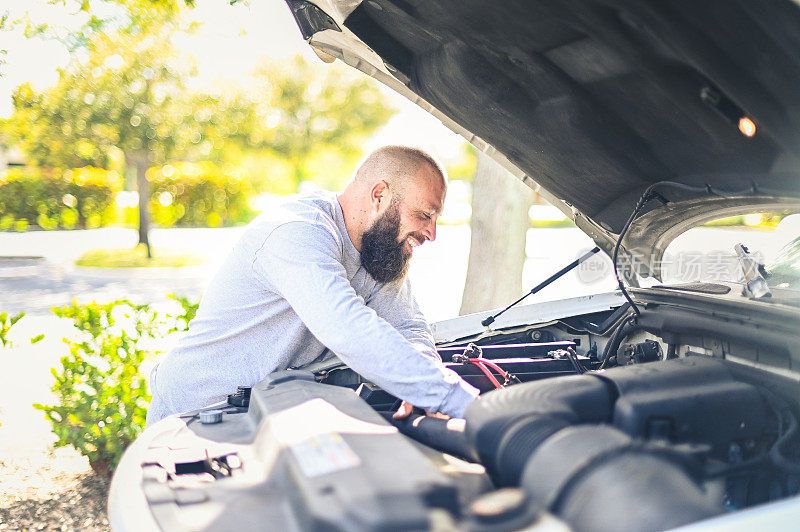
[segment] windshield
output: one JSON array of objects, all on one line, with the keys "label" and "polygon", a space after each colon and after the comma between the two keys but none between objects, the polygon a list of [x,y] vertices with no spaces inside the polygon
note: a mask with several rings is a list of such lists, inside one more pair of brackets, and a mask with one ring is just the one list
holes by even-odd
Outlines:
[{"label": "windshield", "polygon": [[742,281],[743,273],[733,247],[740,243],[746,246],[753,257],[764,266],[768,274],[767,281],[771,288],[791,289],[800,291],[800,214],[769,213],[765,214],[758,213],[720,219],[692,229],[679,236],[668,246],[662,261],[662,280],[668,284],[692,282]]},{"label": "windshield", "polygon": [[776,288],[789,288],[800,291],[800,235],[788,242],[782,247],[774,261],[766,268],[770,275],[767,279],[769,286]]}]

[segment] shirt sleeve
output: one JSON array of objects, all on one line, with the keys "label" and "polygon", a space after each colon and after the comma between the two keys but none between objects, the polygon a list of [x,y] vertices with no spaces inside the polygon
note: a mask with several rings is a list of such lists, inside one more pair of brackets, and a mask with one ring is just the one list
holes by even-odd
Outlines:
[{"label": "shirt sleeve", "polygon": [[387,321],[366,305],[350,284],[341,261],[341,247],[332,233],[323,225],[297,221],[285,223],[273,230],[255,254],[253,265],[256,275],[265,280],[269,287],[282,295],[312,334],[357,373],[411,404],[432,411],[439,411],[455,417],[461,417],[466,407],[477,396],[478,391],[442,364],[440,358],[417,349],[426,345],[425,341],[409,340]]},{"label": "shirt sleeve", "polygon": [[432,332],[428,323],[418,306],[411,289],[410,279],[406,278],[403,282],[382,284],[368,300],[367,305],[375,310],[379,317],[383,318],[400,332],[413,347],[422,355],[440,362],[441,358],[436,349]]}]

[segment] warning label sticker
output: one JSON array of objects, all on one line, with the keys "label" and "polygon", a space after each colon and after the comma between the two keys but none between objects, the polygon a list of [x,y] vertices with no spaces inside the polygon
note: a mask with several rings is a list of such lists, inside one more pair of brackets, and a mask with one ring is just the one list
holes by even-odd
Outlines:
[{"label": "warning label sticker", "polygon": [[360,464],[360,460],[339,434],[334,432],[329,432],[315,435],[302,441],[292,444],[290,448],[303,474],[307,477],[315,477],[349,468],[355,467]]}]

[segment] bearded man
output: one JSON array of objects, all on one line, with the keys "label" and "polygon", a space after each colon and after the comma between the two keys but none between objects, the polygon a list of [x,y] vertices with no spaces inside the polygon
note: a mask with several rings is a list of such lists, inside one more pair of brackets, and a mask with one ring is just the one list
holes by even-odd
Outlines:
[{"label": "bearded man", "polygon": [[436,237],[436,221],[442,209],[446,191],[446,178],[440,165],[425,151],[403,146],[385,146],[365,157],[342,194],[320,193],[292,197],[275,211],[261,214],[250,225],[208,287],[196,315],[178,346],[153,369],[150,382],[153,397],[147,416],[148,425],[168,415],[204,407],[218,397],[234,393],[239,385],[251,386],[275,371],[300,368],[335,355],[360,375],[404,401],[395,418],[409,415],[412,405],[458,418],[479,392],[442,364],[429,328],[412,295],[406,273],[413,248]]}]

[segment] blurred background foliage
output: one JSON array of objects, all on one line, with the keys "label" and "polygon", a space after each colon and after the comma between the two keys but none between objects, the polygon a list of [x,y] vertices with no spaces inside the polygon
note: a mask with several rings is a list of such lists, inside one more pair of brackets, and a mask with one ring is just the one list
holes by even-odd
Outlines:
[{"label": "blurred background foliage", "polygon": [[195,163],[182,162],[149,169],[148,179],[153,185],[151,195],[151,209],[155,222],[163,227],[178,226],[200,226],[219,227],[248,221],[254,214],[248,203],[252,190],[252,185],[242,170],[230,163],[220,166],[209,162]]},{"label": "blurred background foliage", "polygon": [[[21,149],[29,167],[5,172],[0,179],[0,215],[4,229],[23,229],[32,224],[44,229],[93,227],[116,222],[136,222],[149,217],[149,211],[130,216],[131,205],[149,206],[154,222],[164,226],[215,226],[244,222],[254,215],[249,203],[252,195],[294,193],[302,182],[311,181],[325,188],[341,188],[362,154],[364,143],[394,114],[373,82],[342,66],[311,65],[299,57],[291,62],[262,62],[245,79],[198,86],[191,58],[182,56],[172,42],[176,36],[190,34],[194,28],[183,16],[192,2],[180,0],[83,0],[74,3],[77,9],[92,14],[78,31],[67,31],[20,18],[12,23],[25,25],[26,33],[60,39],[73,51],[70,65],[59,71],[57,84],[40,90],[27,83],[18,87],[13,96],[13,114],[0,122],[0,143]],[[90,169],[96,174],[91,186],[71,178]],[[137,190],[143,202],[117,193],[122,190]],[[115,210],[110,207],[109,198],[124,198]]]},{"label": "blurred background foliage", "polygon": [[26,230],[28,224],[34,224],[44,229],[96,228],[118,220],[114,208],[116,194],[122,187],[122,178],[117,172],[91,167],[64,170],[48,167],[30,167],[26,168],[13,168],[0,174],[0,229]]}]

